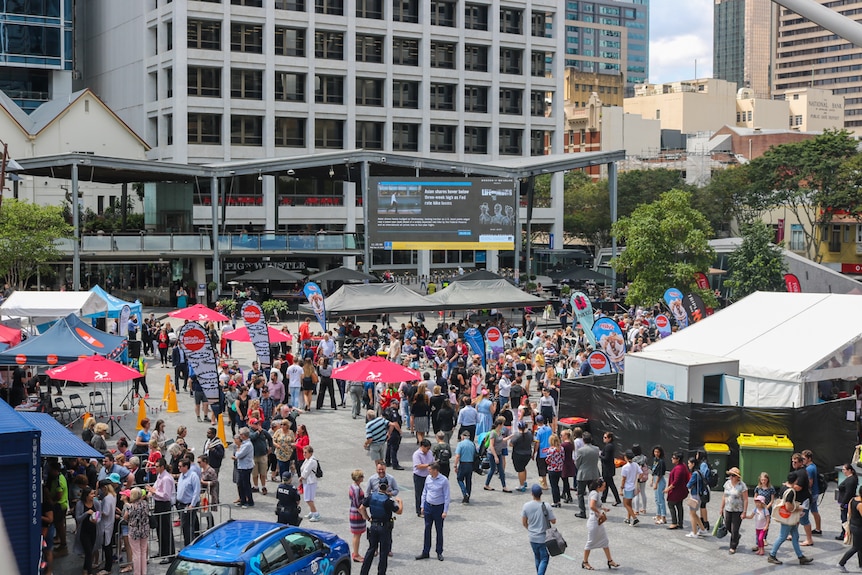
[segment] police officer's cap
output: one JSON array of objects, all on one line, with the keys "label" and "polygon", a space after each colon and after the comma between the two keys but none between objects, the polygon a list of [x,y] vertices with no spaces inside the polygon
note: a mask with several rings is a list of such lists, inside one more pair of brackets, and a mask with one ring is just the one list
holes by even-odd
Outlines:
[{"label": "police officer's cap", "polygon": [[282,474],[281,478],[283,482],[289,482],[292,478],[292,473],[290,472],[286,472]]}]

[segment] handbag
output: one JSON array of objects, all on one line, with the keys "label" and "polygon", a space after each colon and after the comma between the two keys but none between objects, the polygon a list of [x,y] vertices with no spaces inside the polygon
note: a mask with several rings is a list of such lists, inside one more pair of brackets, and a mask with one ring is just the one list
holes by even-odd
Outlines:
[{"label": "handbag", "polygon": [[720,539],[727,535],[728,531],[724,521],[723,514],[718,519],[713,528],[712,533],[716,538]]},{"label": "handbag", "polygon": [[697,510],[700,506],[700,502],[696,499],[692,497],[688,497],[686,500],[687,505],[692,509]]},{"label": "handbag", "polygon": [[542,502],[543,513],[546,521],[545,544],[550,556],[557,556],[563,554],[566,550],[567,544],[561,533],[550,523],[549,517],[546,505]]},{"label": "handbag", "polygon": [[[801,516],[801,512],[799,504],[795,500],[795,492],[791,489],[787,489],[780,500],[775,501],[772,506],[772,518],[779,523],[791,526],[799,524]],[[792,504],[792,509],[788,509],[787,504]]]},{"label": "handbag", "polygon": [[606,513],[602,512],[601,514],[597,515],[597,519],[598,525],[601,525],[607,521],[607,517]]},{"label": "handbag", "polygon": [[844,535],[843,540],[843,544],[849,546],[853,545],[853,537],[851,531],[850,532],[849,520],[842,523],[842,527]]}]

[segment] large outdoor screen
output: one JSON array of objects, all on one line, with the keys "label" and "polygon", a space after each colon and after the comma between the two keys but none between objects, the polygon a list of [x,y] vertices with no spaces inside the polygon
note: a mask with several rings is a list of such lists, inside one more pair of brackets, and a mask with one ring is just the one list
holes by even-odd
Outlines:
[{"label": "large outdoor screen", "polygon": [[434,178],[369,178],[368,203],[369,240],[371,248],[391,250],[435,249],[489,249],[514,250],[517,199],[513,180],[501,178],[472,178],[456,179]]}]

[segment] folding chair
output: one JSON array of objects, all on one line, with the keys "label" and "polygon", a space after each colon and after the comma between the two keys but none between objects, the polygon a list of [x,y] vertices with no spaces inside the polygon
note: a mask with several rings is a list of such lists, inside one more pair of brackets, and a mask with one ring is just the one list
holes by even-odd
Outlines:
[{"label": "folding chair", "polygon": [[81,417],[84,412],[87,408],[87,405],[83,401],[79,394],[69,394],[70,403],[69,408],[73,417],[77,418]]},{"label": "folding chair", "polygon": [[107,406],[103,395],[101,391],[93,391],[89,393],[89,411],[95,415],[107,415]]},{"label": "folding chair", "polygon": [[67,405],[62,397],[56,397],[54,401],[55,405],[53,411],[53,415],[58,418],[62,422],[67,423],[71,422],[71,409]]}]

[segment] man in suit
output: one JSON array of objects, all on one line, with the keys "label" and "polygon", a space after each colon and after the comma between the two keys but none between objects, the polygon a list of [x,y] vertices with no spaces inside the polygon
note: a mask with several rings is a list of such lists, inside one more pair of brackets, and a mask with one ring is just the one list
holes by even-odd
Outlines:
[{"label": "man in suit", "polygon": [[183,390],[187,392],[188,378],[188,365],[185,351],[181,347],[178,343],[173,348],[171,356],[172,364],[174,368],[175,378],[175,383],[176,391],[179,392],[180,379],[183,379]]},{"label": "man in suit", "polygon": [[585,444],[577,450],[575,461],[577,471],[576,475],[579,511],[575,516],[581,518],[586,518],[586,511],[585,496],[590,482],[599,478],[599,460],[600,452],[598,447],[592,444],[592,435],[588,432],[584,432],[582,439]]}]

